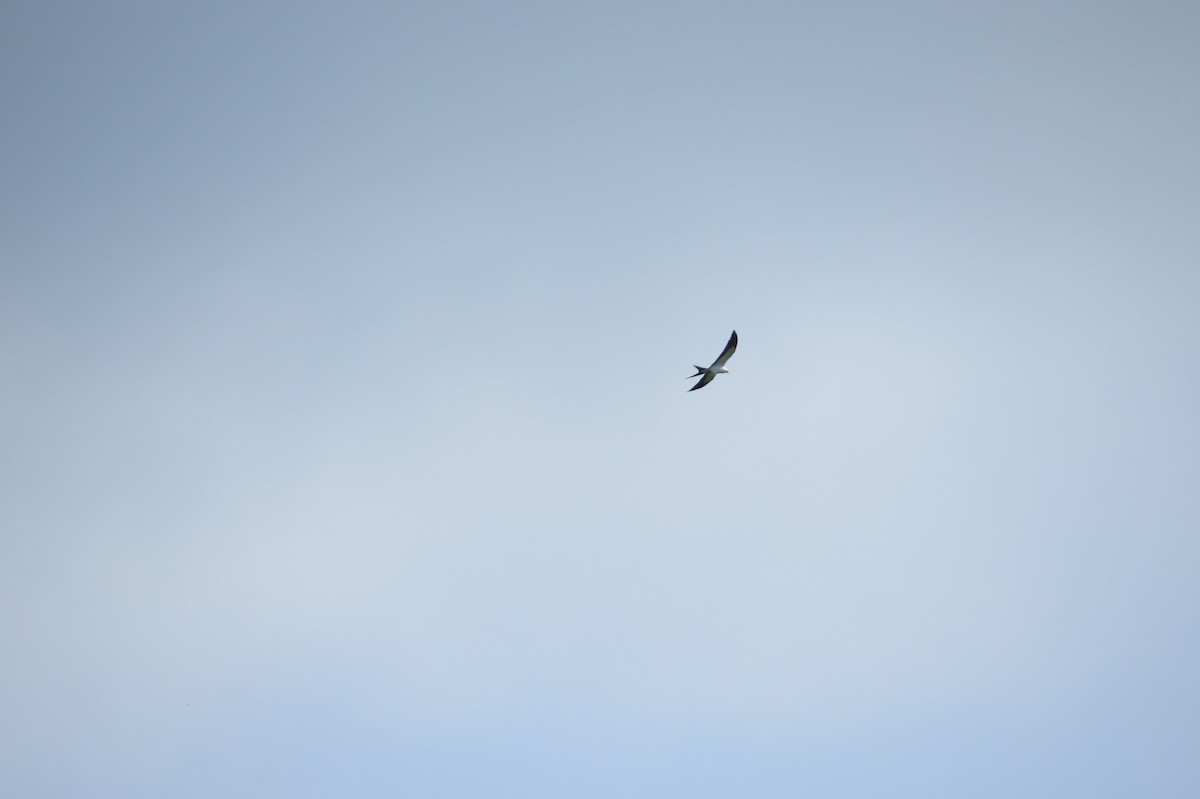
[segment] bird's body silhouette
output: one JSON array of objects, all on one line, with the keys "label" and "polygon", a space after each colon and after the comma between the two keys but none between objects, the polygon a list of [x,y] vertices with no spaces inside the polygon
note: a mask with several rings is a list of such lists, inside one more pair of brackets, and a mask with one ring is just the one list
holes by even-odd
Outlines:
[{"label": "bird's body silhouette", "polygon": [[725,374],[729,372],[725,365],[735,352],[738,344],[738,338],[736,330],[734,330],[725,348],[715,361],[709,367],[693,366],[698,371],[688,379],[700,376],[701,378],[689,391],[697,390],[707,385],[719,374]]}]

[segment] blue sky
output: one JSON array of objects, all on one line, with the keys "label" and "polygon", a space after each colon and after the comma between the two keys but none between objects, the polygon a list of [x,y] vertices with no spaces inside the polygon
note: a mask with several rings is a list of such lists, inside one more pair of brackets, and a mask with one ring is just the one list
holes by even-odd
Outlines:
[{"label": "blue sky", "polygon": [[[1190,3],[121,3],[9,3],[0,13],[0,143],[0,709],[0,793],[25,797],[559,797],[1195,796],[1200,789],[1200,225],[1200,8]],[[734,327],[742,339],[729,376],[688,394],[690,365],[713,359]]]}]

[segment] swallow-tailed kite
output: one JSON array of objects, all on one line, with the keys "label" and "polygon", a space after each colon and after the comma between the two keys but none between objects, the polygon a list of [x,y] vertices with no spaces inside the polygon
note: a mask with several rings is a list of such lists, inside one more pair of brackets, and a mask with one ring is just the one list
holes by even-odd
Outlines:
[{"label": "swallow-tailed kite", "polygon": [[703,375],[700,380],[688,391],[693,391],[705,386],[713,380],[717,374],[721,374],[730,372],[725,367],[726,362],[731,358],[737,348],[738,340],[737,334],[734,330],[725,348],[718,358],[707,368],[699,366],[693,366],[698,371],[688,379]]}]

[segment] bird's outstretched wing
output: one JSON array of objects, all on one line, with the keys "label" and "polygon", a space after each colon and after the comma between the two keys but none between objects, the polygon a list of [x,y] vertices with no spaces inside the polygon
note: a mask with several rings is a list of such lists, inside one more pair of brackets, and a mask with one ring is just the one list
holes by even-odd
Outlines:
[{"label": "bird's outstretched wing", "polygon": [[705,386],[713,380],[716,374],[707,371],[696,384],[689,391],[693,391],[701,388]]},{"label": "bird's outstretched wing", "polygon": [[722,368],[725,364],[733,355],[738,345],[738,338],[736,330],[734,330],[725,348],[718,358],[713,363],[710,368],[714,370]]}]

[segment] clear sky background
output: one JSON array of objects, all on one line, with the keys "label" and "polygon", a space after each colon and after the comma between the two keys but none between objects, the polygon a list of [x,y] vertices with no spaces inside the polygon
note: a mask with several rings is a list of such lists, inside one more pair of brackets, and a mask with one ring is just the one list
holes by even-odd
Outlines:
[{"label": "clear sky background", "polygon": [[[1200,792],[1200,12],[1197,2],[880,2],[328,3],[9,2],[0,11],[0,761],[0,794],[11,797],[1196,797]],[[728,376],[688,394],[690,364],[711,362],[735,327],[742,340]]]}]

